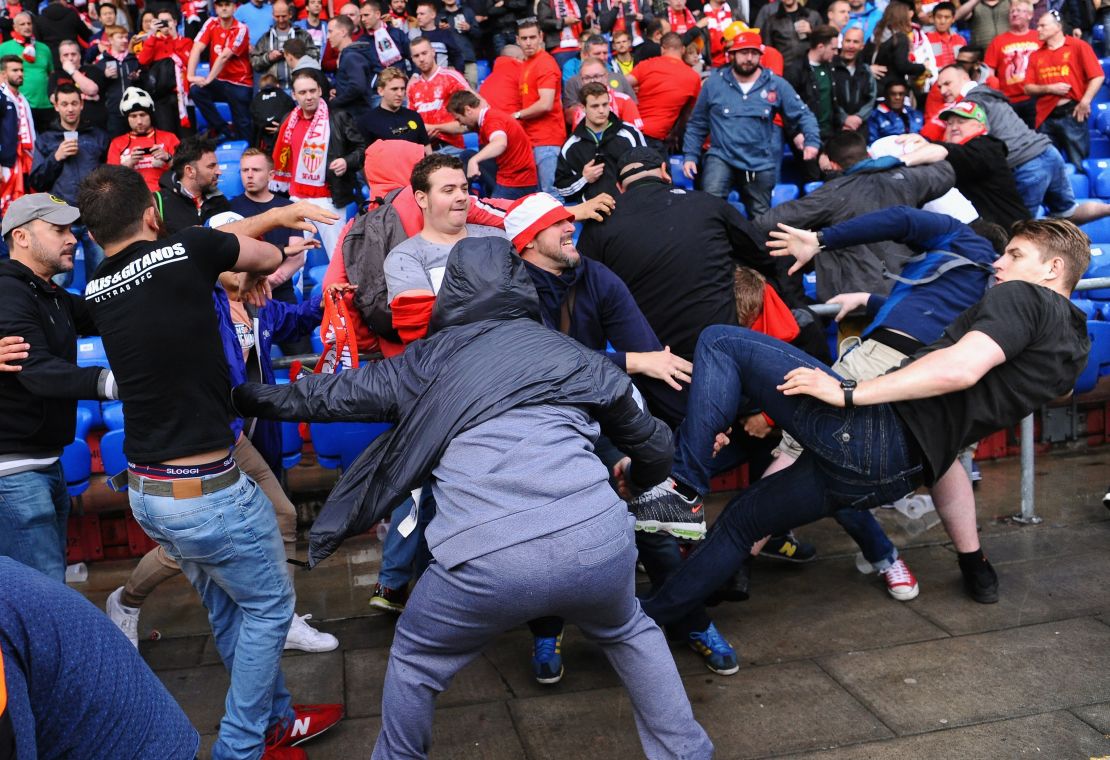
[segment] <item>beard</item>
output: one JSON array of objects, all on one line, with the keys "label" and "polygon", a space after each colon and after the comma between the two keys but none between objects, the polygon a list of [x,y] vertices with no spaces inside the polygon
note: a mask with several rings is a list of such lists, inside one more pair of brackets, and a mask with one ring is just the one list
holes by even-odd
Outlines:
[{"label": "beard", "polygon": [[756,63],[739,63],[733,62],[732,67],[734,73],[740,76],[749,76],[755,72],[760,65]]},{"label": "beard", "polygon": [[[38,240],[36,236],[31,237],[30,251],[32,258],[39,264],[55,274],[72,271],[74,267],[72,256],[75,252],[75,245],[67,245],[59,254],[51,254]],[[69,259],[64,258],[68,255]]]}]

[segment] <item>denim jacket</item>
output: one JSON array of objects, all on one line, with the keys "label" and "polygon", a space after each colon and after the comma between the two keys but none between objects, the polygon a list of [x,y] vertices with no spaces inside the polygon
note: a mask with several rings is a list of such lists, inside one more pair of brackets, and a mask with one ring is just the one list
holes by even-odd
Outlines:
[{"label": "denim jacket", "polygon": [[782,78],[763,68],[747,95],[743,93],[729,66],[714,70],[705,81],[687,125],[684,143],[684,160],[698,161],[705,138],[711,135],[712,143],[707,153],[721,159],[736,169],[747,171],[766,171],[778,167],[782,154],[782,130],[774,121],[776,115],[782,114],[790,133],[804,133],[806,147],[820,147],[819,127],[816,118],[791,85]]}]

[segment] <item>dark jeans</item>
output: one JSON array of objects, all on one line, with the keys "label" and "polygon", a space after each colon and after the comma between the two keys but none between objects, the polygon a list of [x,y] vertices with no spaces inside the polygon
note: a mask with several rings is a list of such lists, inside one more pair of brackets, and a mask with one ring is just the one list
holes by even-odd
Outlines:
[{"label": "dark jeans", "polygon": [[512,187],[499,184],[495,184],[493,192],[490,197],[495,199],[516,200],[537,192],[538,190],[537,186],[519,187]]},{"label": "dark jeans", "polygon": [[733,574],[758,538],[780,534],[846,508],[867,509],[901,498],[922,483],[920,454],[890,404],[840,409],[807,396],[785,396],[776,389],[787,372],[798,367],[819,368],[833,374],[828,368],[792,346],[748,329],[717,325],[703,330],[694,357],[695,367],[687,416],[676,436],[674,477],[705,494],[712,471],[712,452],[715,435],[732,425],[740,408],[749,403],[759,406],[807,449],[792,467],[755,483],[732,500],[694,554],[670,577],[657,594],[644,601],[645,611],[663,625],[689,613]]},{"label": "dark jeans", "polygon": [[1079,122],[1071,114],[1070,110],[1075,105],[1071,105],[1066,109],[1057,109],[1041,124],[1038,131],[1050,137],[1053,143],[1064,155],[1067,161],[1075,166],[1080,172],[1083,168],[1083,161],[1088,157],[1090,150],[1090,138],[1089,125],[1087,121]]},{"label": "dark jeans", "polygon": [[[252,135],[252,121],[250,113],[250,106],[252,98],[252,87],[236,84],[217,79],[204,87],[195,85],[190,89],[189,93],[196,107],[202,114],[209,127],[219,132],[222,137],[250,140]],[[214,106],[218,100],[229,104],[234,125],[228,125]]]},{"label": "dark jeans", "polygon": [[701,169],[701,190],[724,199],[728,197],[731,190],[736,189],[747,210],[750,219],[769,211],[777,173],[775,169],[754,172],[736,168],[715,155],[707,154],[704,159]]}]

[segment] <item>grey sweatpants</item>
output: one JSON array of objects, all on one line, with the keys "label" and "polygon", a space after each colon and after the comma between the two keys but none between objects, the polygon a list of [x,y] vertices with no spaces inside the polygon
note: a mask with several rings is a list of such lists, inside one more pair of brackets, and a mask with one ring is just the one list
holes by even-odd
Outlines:
[{"label": "grey sweatpants", "polygon": [[713,746],[702,727],[697,723],[662,632],[642,610],[634,594],[635,549],[632,518],[622,501],[593,519],[569,529],[487,554],[448,570],[434,562],[417,583],[396,628],[383,689],[382,729],[373,752],[374,759],[425,758],[430,748],[435,697],[447,687],[456,673],[474,659],[498,634],[538,616],[558,615],[579,626],[586,637],[599,643],[628,690],[643,749],[648,758],[703,760],[713,756]]}]

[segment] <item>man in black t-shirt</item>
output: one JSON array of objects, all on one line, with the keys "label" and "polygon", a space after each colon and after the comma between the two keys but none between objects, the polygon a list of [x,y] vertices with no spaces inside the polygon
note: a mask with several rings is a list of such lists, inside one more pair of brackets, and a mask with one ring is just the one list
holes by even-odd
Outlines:
[{"label": "man in black t-shirt", "polygon": [[139,173],[121,166],[102,166],[84,179],[78,196],[82,217],[107,254],[86,288],[85,296],[117,378],[124,411],[130,504],[137,521],[175,559],[200,595],[209,613],[217,648],[231,675],[228,708],[211,754],[217,758],[261,754],[265,746],[285,746],[317,734],[340,719],[342,706],[293,707],[280,672],[280,659],[293,611],[293,592],[285,566],[284,548],[272,507],[254,481],[241,473],[230,454],[232,444],[229,372],[211,296],[220,272],[239,271],[241,291],[257,303],[265,299],[265,277],[281,265],[282,255],[275,246],[257,239],[277,227],[312,230],[305,218],[331,223],[335,216],[308,203],[294,204],[225,226],[221,231],[192,226],[166,237],[151,193]]},{"label": "man in black t-shirt", "polygon": [[906,153],[901,159],[908,167],[946,161],[953,167],[956,177],[955,188],[971,202],[983,220],[997,224],[1008,230],[1018,221],[1029,219],[1030,215],[1017,191],[1016,181],[1006,159],[1008,151],[1005,143],[988,134],[987,112],[980,106],[969,101],[961,101],[945,108],[939,116],[947,122],[944,143],[930,143],[919,135],[909,135],[901,138],[906,146]]},{"label": "man in black t-shirt", "polygon": [[[1005,253],[995,264],[999,284],[953,322],[938,341],[916,353],[901,369],[858,383],[840,379],[826,367],[780,341],[740,328],[713,326],[703,332],[695,356],[688,415],[677,433],[674,478],[635,499],[630,506],[637,517],[700,519],[700,494],[706,493],[716,435],[733,424],[743,399],[760,407],[807,449],[792,468],[760,480],[730,502],[697,551],[644,606],[645,611],[663,625],[694,610],[730,577],[756,540],[812,522],[841,508],[869,509],[896,500],[923,484],[931,485],[954,461],[960,449],[1001,428],[1009,427],[1044,403],[1070,392],[1086,363],[1089,346],[1085,316],[1068,298],[1090,261],[1089,238],[1067,220],[1047,219],[1018,223]],[[965,577],[977,575],[960,557]]]},{"label": "man in black t-shirt", "polygon": [[366,113],[357,117],[359,127],[367,139],[368,144],[380,140],[405,140],[427,146],[430,142],[423,119],[419,113],[402,105],[406,95],[406,80],[404,74],[398,69],[389,66],[380,73],[377,80],[377,90],[381,100],[380,105]]}]

